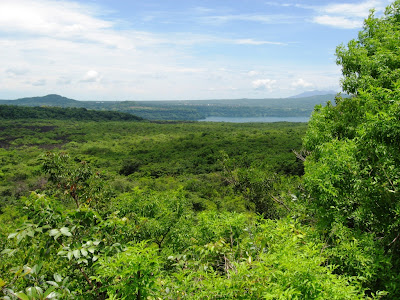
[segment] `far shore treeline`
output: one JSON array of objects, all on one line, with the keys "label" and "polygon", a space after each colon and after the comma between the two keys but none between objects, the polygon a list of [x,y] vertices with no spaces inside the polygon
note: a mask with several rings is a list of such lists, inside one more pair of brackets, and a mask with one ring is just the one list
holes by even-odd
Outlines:
[{"label": "far shore treeline", "polygon": [[315,106],[315,105],[324,104],[329,101],[333,103],[336,95],[334,94],[318,95],[306,97],[294,98],[249,99],[213,100],[193,100],[171,101],[79,101],[52,94],[47,96],[39,97],[24,98],[13,100],[0,100],[0,105],[28,106],[35,107],[54,107],[77,108],[85,108],[89,110],[113,111],[127,113],[149,120],[185,120],[190,121],[201,120],[211,117],[228,117],[237,118],[260,117],[309,117]]},{"label": "far shore treeline", "polygon": [[114,111],[105,111],[89,110],[85,108],[72,108],[50,107],[30,107],[22,106],[4,105],[0,105],[0,119],[8,120],[25,119],[44,119],[67,120],[81,120],[104,121],[138,121],[143,119],[131,114]]}]

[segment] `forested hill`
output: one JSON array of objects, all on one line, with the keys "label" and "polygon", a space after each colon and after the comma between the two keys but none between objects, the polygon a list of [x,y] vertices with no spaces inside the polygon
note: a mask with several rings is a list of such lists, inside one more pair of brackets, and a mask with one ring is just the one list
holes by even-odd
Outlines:
[{"label": "forested hill", "polygon": [[220,99],[206,100],[157,101],[79,101],[53,94],[42,97],[23,98],[15,100],[0,100],[0,104],[24,106],[43,106],[66,107],[77,107],[98,110],[118,111],[136,115],[143,118],[153,120],[200,120],[209,117],[283,117],[289,116],[300,117],[309,117],[315,105],[324,104],[328,101],[334,101],[335,94],[320,95],[298,98],[280,98],[258,99],[238,99],[224,100]]},{"label": "forested hill", "polygon": [[46,106],[69,107],[84,107],[79,101],[67,98],[59,95],[54,94],[50,94],[42,97],[36,97],[22,98],[14,100],[0,100],[0,104],[12,105],[25,106]]},{"label": "forested hill", "polygon": [[85,108],[72,108],[50,107],[32,107],[22,106],[0,105],[0,119],[6,120],[7,119],[11,120],[20,119],[45,119],[68,120],[79,120],[102,121],[138,121],[143,119],[131,114],[112,111],[104,111],[88,110]]}]

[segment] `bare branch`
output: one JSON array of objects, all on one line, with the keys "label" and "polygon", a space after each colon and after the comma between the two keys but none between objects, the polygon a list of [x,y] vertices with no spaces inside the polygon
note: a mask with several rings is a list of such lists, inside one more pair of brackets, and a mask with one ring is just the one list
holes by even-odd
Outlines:
[{"label": "bare branch", "polygon": [[297,150],[292,150],[292,151],[296,156],[296,157],[302,161],[305,161],[307,156],[311,154],[309,151],[302,150],[299,152],[295,151]]},{"label": "bare branch", "polygon": [[286,205],[286,204],[277,198],[272,195],[270,195],[274,201],[275,201],[283,206],[289,211],[291,211],[289,207],[287,206]]}]

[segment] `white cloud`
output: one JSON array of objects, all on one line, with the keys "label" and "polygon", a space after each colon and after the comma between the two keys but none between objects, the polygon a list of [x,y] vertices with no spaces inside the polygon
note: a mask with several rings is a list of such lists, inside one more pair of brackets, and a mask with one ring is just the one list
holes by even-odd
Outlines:
[{"label": "white cloud", "polygon": [[97,16],[98,12],[94,7],[80,3],[68,1],[33,0],[20,0],[16,1],[6,0],[0,1],[0,32],[12,34],[17,38],[25,38],[29,36],[36,37],[44,37],[62,40],[74,41],[81,43],[96,43],[110,47],[126,49],[135,49],[135,42],[148,42],[152,38],[141,32],[121,32],[117,35],[114,29],[116,23],[111,21],[106,21]]},{"label": "white cloud", "polygon": [[38,35],[56,35],[62,37],[69,37],[73,36],[78,37],[87,32],[99,29],[111,28],[111,23],[93,17],[88,14],[81,13],[80,10],[94,12],[89,7],[71,2],[61,1],[57,3],[48,0],[32,1],[26,0],[10,1],[5,0],[0,3],[0,26],[2,26],[2,31],[27,33],[28,32]]},{"label": "white cloud", "polygon": [[276,80],[268,79],[257,79],[259,80],[255,80],[252,82],[252,86],[256,89],[259,90],[263,90],[268,89],[266,90],[271,90],[274,88],[277,81]]},{"label": "white cloud", "polygon": [[375,9],[379,11],[383,9],[382,1],[372,0],[362,2],[358,3],[353,3],[331,4],[327,5],[321,8],[321,12],[322,11],[329,14],[339,15],[343,15],[348,17],[352,17],[365,18],[369,13],[371,9]]},{"label": "white cloud", "polygon": [[354,29],[362,27],[363,21],[369,14],[371,9],[375,9],[376,12],[382,12],[384,9],[387,2],[386,0],[369,0],[357,3],[352,3],[330,4],[324,6],[320,6],[311,8],[317,11],[318,15],[311,20],[315,23],[328,26],[345,29]]},{"label": "white cloud", "polygon": [[302,78],[300,78],[290,84],[292,85],[292,86],[297,88],[298,87],[306,88],[307,87],[312,87],[313,85],[313,84],[306,81]]},{"label": "white cloud", "polygon": [[85,75],[81,81],[84,82],[98,82],[101,78],[100,74],[97,71],[93,70],[89,70]]},{"label": "white cloud", "polygon": [[57,84],[62,85],[67,85],[72,83],[72,80],[69,78],[62,76],[57,79]]},{"label": "white cloud", "polygon": [[[303,77],[312,82],[333,85],[339,81],[340,69],[333,75],[325,75],[327,66],[317,67],[304,73],[304,64],[296,70],[295,66],[272,55],[265,54],[265,60],[247,54],[244,60],[238,55],[232,59],[238,48],[260,47],[264,46],[279,50],[281,45],[288,45],[279,41],[269,41],[270,36],[279,39],[279,34],[247,37],[245,33],[237,32],[233,35],[179,32],[162,34],[135,30],[134,25],[127,22],[122,26],[107,13],[92,5],[97,1],[51,0],[0,0],[0,79],[2,88],[0,98],[14,98],[45,94],[51,90],[68,97],[82,100],[95,99],[111,100],[138,99],[147,100],[170,99],[244,98],[258,97],[261,90],[266,90],[271,97],[278,97],[292,94],[292,79]],[[275,20],[263,15],[244,14],[220,19],[226,22],[230,21],[261,22],[288,22],[294,19]],[[216,47],[219,53],[211,53]],[[198,45],[204,46],[192,51]]]},{"label": "white cloud", "polygon": [[250,39],[237,39],[239,40],[234,40],[235,45],[236,44],[245,45],[264,45],[268,44],[273,45],[287,45],[287,44],[279,42],[266,41]]},{"label": "white cloud", "polygon": [[41,79],[37,80],[31,83],[33,86],[45,86],[46,84],[46,80],[44,79]]},{"label": "white cloud", "polygon": [[12,67],[7,69],[6,68],[6,73],[13,76],[19,76],[27,74],[30,71],[26,68],[22,67]]},{"label": "white cloud", "polygon": [[244,21],[247,22],[254,22],[266,24],[289,24],[293,23],[296,18],[292,16],[280,14],[269,15],[251,14],[232,14],[230,15],[220,15],[208,16],[199,18],[201,22],[214,25],[219,25],[230,22]]},{"label": "white cloud", "polygon": [[253,70],[251,71],[250,71],[246,74],[251,77],[258,76],[260,73],[258,71]]},{"label": "white cloud", "polygon": [[314,22],[323,25],[346,29],[353,29],[362,27],[363,23],[363,20],[357,19],[351,19],[341,16],[337,16],[321,15],[323,16],[318,16],[314,18]]}]

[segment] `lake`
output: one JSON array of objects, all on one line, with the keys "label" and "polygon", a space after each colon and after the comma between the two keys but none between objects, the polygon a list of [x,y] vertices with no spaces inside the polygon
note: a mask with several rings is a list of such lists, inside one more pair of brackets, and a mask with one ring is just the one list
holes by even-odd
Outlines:
[{"label": "lake", "polygon": [[280,122],[308,122],[310,117],[208,117],[204,119],[198,121],[209,122],[219,122],[240,123],[254,123],[259,122],[263,123]]}]

